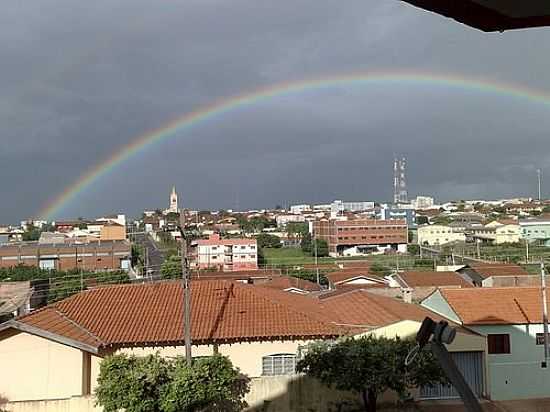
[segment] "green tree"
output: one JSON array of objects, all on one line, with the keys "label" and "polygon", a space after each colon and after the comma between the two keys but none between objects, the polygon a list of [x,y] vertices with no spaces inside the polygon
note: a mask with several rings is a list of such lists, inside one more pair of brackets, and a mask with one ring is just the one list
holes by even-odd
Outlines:
[{"label": "green tree", "polygon": [[269,234],[265,233],[262,233],[257,236],[256,237],[258,248],[279,248],[282,246],[281,243],[280,238],[274,235]]},{"label": "green tree", "polygon": [[420,250],[418,245],[414,244],[409,244],[408,247],[408,253],[411,255],[415,256],[419,254],[419,250]]},{"label": "green tree", "polygon": [[360,394],[363,401],[364,411],[369,412],[376,412],[378,396],[389,390],[396,391],[402,400],[410,396],[408,390],[412,388],[447,381],[441,369],[430,352],[421,351],[411,365],[405,367],[405,359],[410,350],[414,346],[414,342],[408,340],[392,339],[370,335],[356,339],[351,338],[339,342],[331,346],[325,343],[311,345],[305,356],[297,365],[297,370],[318,379],[323,383],[341,390],[353,391]]},{"label": "green tree", "polygon": [[[316,239],[312,242],[311,251],[311,255],[314,256],[316,252],[318,257],[325,257],[329,256],[329,250],[327,241],[323,239]],[[316,248],[317,250],[314,249]]]},{"label": "green tree", "polygon": [[546,206],[542,209],[542,213],[550,213],[550,206]]},{"label": "green tree", "polygon": [[289,238],[296,238],[301,239],[306,235],[309,233],[309,227],[308,223],[304,222],[289,222],[286,226],[286,231]]},{"label": "green tree", "polygon": [[181,277],[182,275],[181,260],[180,256],[176,255],[169,255],[164,261],[161,266],[160,272],[163,279],[176,279]]},{"label": "green tree", "polygon": [[33,225],[29,225],[31,226],[28,226],[26,231],[22,234],[22,237],[23,241],[35,241],[39,240],[42,230],[37,227]]},{"label": "green tree", "polygon": [[196,359],[190,369],[187,365],[184,358],[180,358],[175,362],[171,380],[161,399],[161,410],[167,412],[197,411],[234,412],[243,410],[247,405],[244,399],[245,394],[249,391],[249,379],[240,373],[238,369],[234,368],[228,358],[219,356]]},{"label": "green tree", "polygon": [[312,250],[312,237],[310,233],[306,233],[302,238],[301,243],[301,248],[304,253],[311,254]]},{"label": "green tree", "polygon": [[239,411],[246,407],[244,396],[249,391],[249,379],[240,373],[227,358],[218,355],[212,357],[195,360],[190,368],[184,358],[168,359],[162,357],[158,354],[141,357],[120,354],[106,357],[101,363],[96,391],[97,403],[103,407],[104,412],[118,412],[122,409],[126,412],[196,412],[209,411],[230,412]]},{"label": "green tree", "polygon": [[416,223],[419,225],[424,225],[429,223],[429,221],[428,217],[423,215],[420,215],[416,217]]},{"label": "green tree", "polygon": [[101,363],[96,391],[97,403],[103,407],[104,412],[117,412],[121,410],[128,412],[162,412],[160,405],[160,398],[170,380],[171,365],[168,361],[157,354],[144,357],[129,356],[124,354],[107,356]]}]

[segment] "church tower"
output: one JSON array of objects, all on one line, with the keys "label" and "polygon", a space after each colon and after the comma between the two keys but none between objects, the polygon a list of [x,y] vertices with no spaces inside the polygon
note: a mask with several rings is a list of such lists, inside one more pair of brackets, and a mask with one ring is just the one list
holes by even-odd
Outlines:
[{"label": "church tower", "polygon": [[172,191],[170,195],[170,203],[169,212],[177,213],[179,211],[178,206],[178,197],[175,186],[173,186]]}]

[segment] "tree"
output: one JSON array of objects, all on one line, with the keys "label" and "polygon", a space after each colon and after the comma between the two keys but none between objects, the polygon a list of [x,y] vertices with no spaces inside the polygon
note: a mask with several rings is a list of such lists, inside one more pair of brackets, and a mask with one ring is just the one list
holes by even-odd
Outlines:
[{"label": "tree", "polygon": [[550,213],[550,206],[546,206],[542,209],[542,213]]},{"label": "tree", "polygon": [[327,241],[323,239],[316,239],[312,242],[311,251],[311,255],[314,256],[316,252],[318,257],[325,257],[329,256],[329,252],[328,245]]},{"label": "tree", "polygon": [[312,237],[310,233],[306,233],[302,238],[301,243],[301,248],[304,253],[310,254],[312,250]]},{"label": "tree", "polygon": [[377,397],[388,390],[396,391],[402,399],[408,398],[408,389],[420,386],[447,382],[443,372],[430,352],[421,351],[411,365],[405,367],[405,359],[410,350],[414,346],[414,342],[407,340],[385,338],[369,335],[358,339],[349,338],[331,346],[325,343],[318,343],[310,346],[305,356],[297,365],[297,370],[319,379],[322,383],[340,390],[345,390],[359,393],[363,401],[364,411],[369,412],[376,412]]},{"label": "tree", "polygon": [[29,225],[26,230],[22,235],[23,242],[24,241],[38,241],[42,232],[41,229],[33,225]]},{"label": "tree", "polygon": [[160,272],[163,279],[174,279],[181,278],[182,275],[181,260],[180,256],[176,255],[169,255],[164,261],[161,266]]},{"label": "tree", "polygon": [[286,231],[289,238],[297,238],[301,239],[306,235],[309,233],[309,227],[308,223],[304,222],[289,222],[286,226]]},{"label": "tree", "polygon": [[265,233],[262,233],[257,236],[256,237],[258,248],[280,248],[282,245],[279,237]]},{"label": "tree", "polygon": [[249,379],[234,368],[229,359],[218,355],[195,360],[189,368],[184,358],[166,359],[157,354],[144,357],[129,356],[124,354],[107,356],[101,363],[96,392],[97,404],[103,407],[104,412],[117,412],[121,410],[128,412],[197,412],[207,411],[232,412],[239,411],[247,406],[244,397],[249,389]]},{"label": "tree", "polygon": [[420,215],[416,217],[416,223],[419,225],[424,225],[429,223],[429,221],[428,217],[423,215]]},{"label": "tree", "polygon": [[161,410],[168,412],[195,411],[212,411],[229,412],[240,411],[247,406],[244,397],[249,389],[249,379],[240,373],[238,369],[234,368],[228,358],[219,356],[196,359],[190,369],[187,365],[184,358],[180,358],[175,362],[171,380],[163,394],[161,401]]},{"label": "tree", "polygon": [[415,256],[419,254],[420,247],[418,246],[420,245],[413,244],[409,244],[408,247],[408,253],[411,255]]}]

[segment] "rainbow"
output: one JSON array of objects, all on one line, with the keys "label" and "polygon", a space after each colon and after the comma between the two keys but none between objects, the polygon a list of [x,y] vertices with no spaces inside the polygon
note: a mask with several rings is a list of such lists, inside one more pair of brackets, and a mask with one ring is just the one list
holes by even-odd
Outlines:
[{"label": "rainbow", "polygon": [[532,102],[550,104],[550,94],[537,91],[518,84],[503,83],[481,78],[467,77],[456,74],[444,74],[408,71],[374,71],[369,72],[342,74],[276,84],[233,97],[222,99],[176,118],[160,127],[138,137],[87,171],[43,207],[37,216],[48,220],[57,216],[84,191],[96,182],[113,171],[121,164],[145,151],[153,145],[182,135],[187,130],[227,113],[238,109],[248,107],[275,97],[335,87],[364,86],[386,84],[433,86],[464,89],[482,93],[489,93],[528,100]]}]

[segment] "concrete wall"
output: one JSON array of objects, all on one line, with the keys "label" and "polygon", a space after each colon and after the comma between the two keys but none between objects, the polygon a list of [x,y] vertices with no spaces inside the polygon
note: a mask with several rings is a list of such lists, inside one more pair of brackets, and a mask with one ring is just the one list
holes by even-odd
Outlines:
[{"label": "concrete wall", "polygon": [[444,317],[453,321],[457,323],[462,324],[461,320],[458,316],[452,309],[447,302],[442,296],[440,292],[438,290],[422,301],[421,305]]},{"label": "concrete wall", "polygon": [[[306,346],[309,343],[305,341],[289,341],[287,342],[260,342],[242,343],[222,345],[218,345],[218,353],[227,357],[232,361],[233,365],[237,367],[245,374],[252,378],[261,376],[262,372],[262,356],[284,353],[289,353],[296,354],[300,347]],[[157,352],[164,356],[172,357],[185,354],[185,348],[181,346],[177,347],[128,348],[121,349],[117,352],[122,353],[134,354],[138,356],[143,356]],[[211,345],[193,346],[193,356],[208,356],[214,354],[214,347]]]},{"label": "concrete wall", "polygon": [[73,396],[82,395],[83,360],[82,351],[25,333],[17,333],[5,331],[0,335],[7,336],[1,341],[0,360],[0,395],[11,401],[22,400],[35,400],[65,398]]},{"label": "concrete wall", "polygon": [[471,328],[484,335],[510,333],[510,354],[487,354],[488,379],[487,383],[490,396],[492,400],[504,400],[538,398],[548,397],[550,393],[550,368],[541,368],[544,352],[544,345],[536,345],[536,333],[542,333],[544,327],[540,324],[530,325],[511,325],[475,326]]}]

